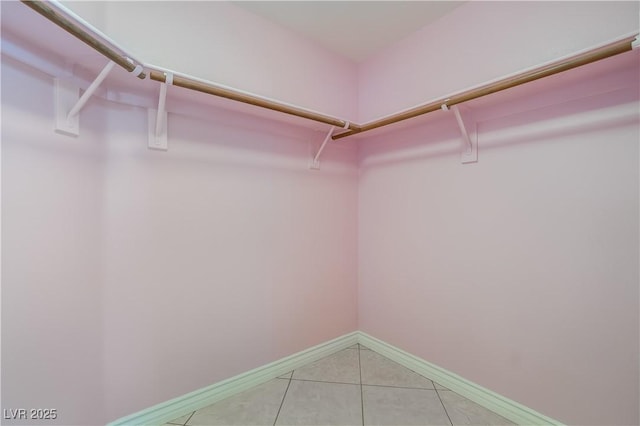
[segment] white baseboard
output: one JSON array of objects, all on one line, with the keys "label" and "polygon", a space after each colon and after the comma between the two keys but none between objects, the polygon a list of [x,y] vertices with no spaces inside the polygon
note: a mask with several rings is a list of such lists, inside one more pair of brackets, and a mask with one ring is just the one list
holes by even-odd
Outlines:
[{"label": "white baseboard", "polygon": [[143,410],[111,422],[106,426],[143,425],[160,425],[253,387],[268,381],[300,367],[353,345],[358,342],[357,332],[353,332],[329,341],[233,377]]},{"label": "white baseboard", "polygon": [[447,388],[520,425],[560,425],[562,424],[529,408],[469,381],[455,374],[362,332],[356,331],[337,338],[225,380],[111,422],[106,426],[143,425],[160,425],[275,378],[288,372],[353,345],[359,343],[411,370],[438,383]]},{"label": "white baseboard", "polygon": [[423,376],[428,378],[478,404],[520,425],[561,425],[561,423],[520,404],[461,377],[456,374],[437,366],[362,332],[358,332],[358,343]]}]

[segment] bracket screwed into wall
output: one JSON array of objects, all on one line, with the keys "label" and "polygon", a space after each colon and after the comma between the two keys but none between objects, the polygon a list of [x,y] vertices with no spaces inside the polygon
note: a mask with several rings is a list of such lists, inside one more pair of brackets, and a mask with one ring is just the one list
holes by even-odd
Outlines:
[{"label": "bracket screwed into wall", "polygon": [[115,62],[109,61],[103,69],[80,97],[79,94],[79,87],[70,80],[55,79],[56,124],[55,129],[56,132],[68,135],[75,136],[79,136],[79,114],[81,110],[95,92],[114,66]]},{"label": "bracket screwed into wall", "polygon": [[446,102],[442,104],[441,109],[447,111],[451,110],[454,114],[457,123],[460,130],[463,141],[463,148],[461,152],[461,164],[474,163],[478,161],[477,143],[478,141],[477,124],[473,119],[471,111],[468,107],[455,105],[449,108]]},{"label": "bracket screwed into wall", "polygon": [[168,86],[173,84],[173,74],[169,73],[164,73],[165,77],[165,82],[160,84],[160,90],[157,110],[152,109],[148,109],[148,149],[162,150],[164,151],[168,150],[167,129],[168,114],[166,110],[166,104],[167,90]]}]

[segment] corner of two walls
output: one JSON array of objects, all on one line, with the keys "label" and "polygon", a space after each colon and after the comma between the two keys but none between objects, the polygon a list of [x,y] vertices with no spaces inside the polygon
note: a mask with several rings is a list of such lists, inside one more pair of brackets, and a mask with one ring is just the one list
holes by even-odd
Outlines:
[{"label": "corner of two walls", "polygon": [[[231,376],[350,331],[360,329],[559,420],[571,423],[637,423],[638,297],[638,197],[637,98],[621,92],[563,104],[512,99],[494,114],[490,103],[479,107],[480,163],[461,166],[457,156],[458,132],[452,119],[416,119],[419,124],[364,136],[355,143],[333,144],[325,151],[321,173],[308,171],[309,144],[318,134],[290,126],[275,126],[259,119],[238,120],[220,111],[212,118],[171,115],[168,153],[147,151],[145,110],[99,101],[82,112],[82,135],[77,141],[51,133],[52,110],[41,99],[52,97],[51,82],[3,62],[3,79],[14,78],[19,83],[3,85],[3,320],[3,369],[3,390],[17,392],[7,406],[46,405],[58,394],[65,424],[105,422]],[[424,101],[427,81],[398,78],[396,71],[377,67],[381,57],[359,67],[360,85],[349,70],[342,84],[359,93],[361,121]],[[308,92],[299,103],[321,110],[330,101]],[[67,377],[79,377],[79,387],[64,395],[58,390]],[[30,333],[53,349],[44,353],[25,338]],[[386,93],[401,79],[413,93]],[[24,143],[23,123],[29,123],[35,143]],[[67,400],[86,401],[84,409],[74,414]],[[28,87],[32,95],[22,97],[13,87]],[[347,100],[341,115],[356,114]],[[400,60],[394,66],[421,72]],[[12,363],[17,366],[13,376],[4,374]],[[366,97],[376,91],[380,104]]]},{"label": "corner of two walls", "polygon": [[58,424],[101,424],[238,374],[356,329],[356,292],[357,172],[354,146],[328,146],[323,154],[320,171],[308,170],[311,152],[324,135],[311,130],[205,107],[198,116],[169,114],[169,152],[147,150],[147,110],[94,98],[81,113],[81,136],[75,139],[53,133],[53,79],[3,57],[2,128],[3,160],[3,408],[46,407],[58,408]]},{"label": "corner of two walls", "polygon": [[[53,90],[52,79],[3,57],[3,391],[3,407],[58,407],[58,424],[102,424],[264,364],[357,329],[357,264],[357,186],[356,147],[350,144],[332,144],[323,152],[320,171],[308,170],[309,159],[324,135],[316,131],[203,106],[201,111],[189,105],[187,114],[171,113],[168,126],[169,152],[148,151],[146,110],[93,98],[81,113],[81,136],[76,139],[53,134]],[[356,72],[352,63],[304,42],[265,20],[228,3],[155,3],[153,8],[134,3],[69,4],[125,45],[150,54],[154,63],[349,119],[355,118]],[[158,34],[143,29],[169,16],[175,30],[187,21],[177,20],[203,8],[216,9],[194,34],[212,31],[196,58],[180,43],[152,40]],[[312,67],[306,73],[294,75],[300,62]],[[145,15],[144,26],[126,20]],[[211,48],[223,53],[209,56]]]},{"label": "corner of two walls", "polygon": [[142,110],[120,111],[110,109],[110,157],[107,166],[106,213],[107,281],[104,298],[108,314],[105,323],[107,389],[111,389],[112,417],[125,415],[265,364],[355,329],[356,265],[350,262],[356,251],[356,171],[353,150],[341,148],[327,148],[320,171],[308,170],[310,140],[318,137],[317,132],[248,119],[228,125],[233,115],[219,111],[207,120],[171,114],[168,152],[149,151],[144,144],[147,117]]}]

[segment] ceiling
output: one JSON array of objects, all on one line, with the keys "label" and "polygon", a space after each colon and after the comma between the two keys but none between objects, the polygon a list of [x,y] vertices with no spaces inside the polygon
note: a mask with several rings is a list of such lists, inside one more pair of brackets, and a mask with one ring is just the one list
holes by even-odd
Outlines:
[{"label": "ceiling", "polygon": [[317,42],[325,47],[354,61],[360,62],[381,50],[395,43],[424,26],[438,19],[465,2],[459,1],[234,1],[235,4]]}]

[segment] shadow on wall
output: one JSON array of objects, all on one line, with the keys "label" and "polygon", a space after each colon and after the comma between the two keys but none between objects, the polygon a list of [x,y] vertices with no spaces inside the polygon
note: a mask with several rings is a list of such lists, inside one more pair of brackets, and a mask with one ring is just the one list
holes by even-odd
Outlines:
[{"label": "shadow on wall", "polygon": [[[135,160],[143,164],[166,164],[174,168],[234,168],[243,167],[270,173],[279,170],[310,176],[329,175],[355,177],[357,144],[352,140],[330,143],[323,152],[320,171],[309,170],[309,163],[326,134],[326,130],[318,131],[288,123],[284,123],[203,104],[176,100],[169,102],[169,108],[180,113],[169,112],[168,132],[169,150],[164,152],[147,149],[148,127],[146,109],[110,101],[94,96],[80,114],[80,138],[56,134],[53,129],[55,120],[53,78],[7,57],[6,65],[8,69],[27,74],[39,81],[48,93],[49,101],[34,105],[34,96],[9,96],[8,92],[3,96],[4,108],[11,108],[38,120],[43,125],[31,126],[31,130],[40,132],[36,138],[22,138],[22,144],[53,155],[89,155],[98,157],[110,163]],[[89,119],[98,108],[100,120]],[[88,147],[86,141],[99,141],[98,146]],[[43,143],[44,137],[54,139],[56,143]],[[39,129],[51,128],[50,133],[41,134]],[[102,141],[106,131],[109,135],[108,141]],[[23,91],[31,88],[15,88]]]},{"label": "shadow on wall", "polygon": [[[536,142],[558,136],[583,133],[637,122],[639,114],[638,105],[640,94],[638,75],[640,71],[640,55],[636,50],[618,56],[476,99],[466,103],[478,126],[479,136],[479,161],[482,161],[482,151],[504,146]],[[360,167],[446,156],[458,156],[462,148],[462,139],[453,114],[439,111],[406,121],[367,133],[369,139],[360,145]]]},{"label": "shadow on wall", "polygon": [[[482,151],[496,149],[523,144],[538,143],[558,137],[603,130],[636,123],[639,119],[638,91],[626,88],[607,93],[572,100],[555,105],[498,117],[478,122],[478,139],[479,161],[482,161]],[[417,126],[405,129],[392,137],[385,135],[379,136],[363,145],[361,150],[359,163],[361,168],[374,167],[447,156],[458,157],[463,147],[463,141],[453,115],[446,116],[442,113],[438,113],[426,121]],[[505,104],[502,109],[508,112],[513,105]]]},{"label": "shadow on wall", "polygon": [[357,148],[355,144],[331,144],[323,152],[320,171],[309,170],[309,163],[324,135],[320,132],[280,124],[270,132],[263,129],[271,124],[249,117],[242,122],[229,123],[224,121],[226,111],[213,111],[211,120],[179,114],[169,114],[168,138],[169,150],[165,152],[148,150],[147,143],[146,111],[135,107],[117,105],[108,109],[108,118],[111,137],[109,144],[109,162],[111,166],[132,162],[141,167],[166,167],[166,172],[184,173],[186,169],[190,173],[199,171],[203,173],[215,170],[222,172],[243,169],[252,174],[272,174],[278,172],[298,175],[309,178],[330,176],[353,179],[356,175],[356,160]]}]

